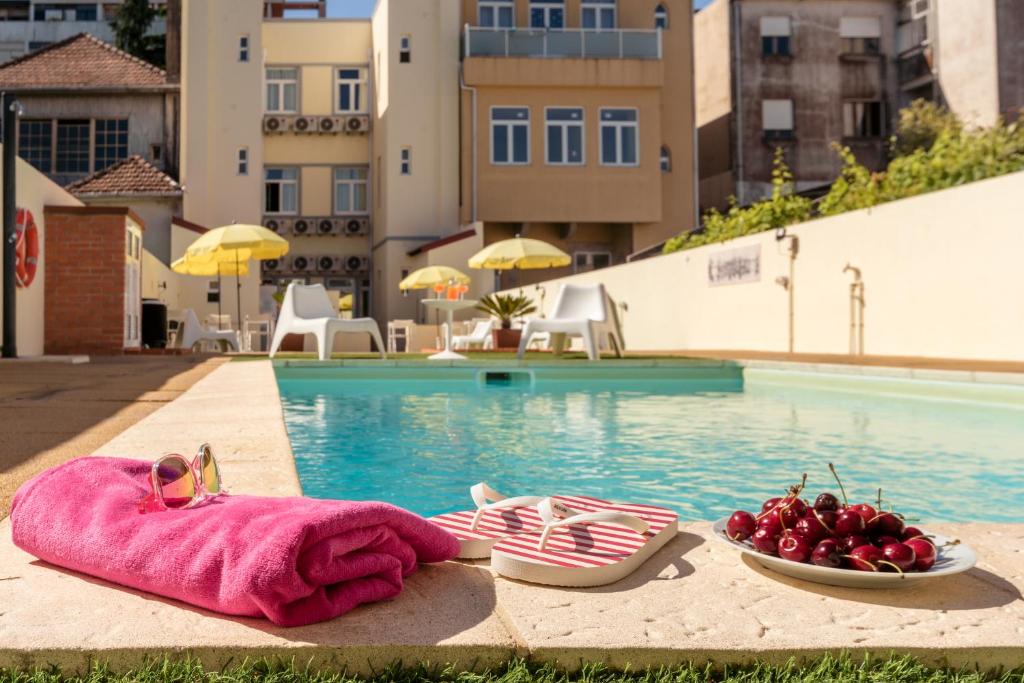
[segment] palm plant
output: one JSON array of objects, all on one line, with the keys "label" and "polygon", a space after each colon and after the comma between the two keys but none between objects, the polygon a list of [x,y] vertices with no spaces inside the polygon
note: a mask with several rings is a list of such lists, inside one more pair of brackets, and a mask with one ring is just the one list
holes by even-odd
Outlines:
[{"label": "palm plant", "polygon": [[476,307],[480,311],[490,314],[500,320],[502,329],[510,329],[514,318],[524,316],[536,312],[537,309],[531,298],[524,295],[510,295],[493,294],[482,297]]}]

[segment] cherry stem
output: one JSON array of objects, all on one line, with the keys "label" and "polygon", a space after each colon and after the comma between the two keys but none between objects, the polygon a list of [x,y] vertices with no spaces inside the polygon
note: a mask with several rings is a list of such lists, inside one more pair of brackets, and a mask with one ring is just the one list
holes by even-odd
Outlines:
[{"label": "cherry stem", "polygon": [[846,494],[845,489],[832,462],[827,465],[835,478],[842,494],[844,502],[844,506],[848,506],[848,499]]},{"label": "cherry stem", "polygon": [[876,502],[876,509],[881,509],[882,507],[882,488],[880,487],[879,486],[878,490]]},{"label": "cherry stem", "polygon": [[894,563],[890,562],[886,560],[879,560],[879,564],[884,564],[893,567],[899,573],[901,578],[905,578],[905,574],[903,570],[899,566]]},{"label": "cherry stem", "polygon": [[870,567],[871,567],[872,571],[878,572],[878,569],[876,565],[868,561],[861,558],[855,557],[851,555],[841,555],[842,558],[848,559],[856,563],[862,563]]},{"label": "cherry stem", "polygon": [[830,532],[834,533],[834,529],[824,522],[820,513],[816,510],[812,508],[813,513],[818,520],[820,524]]}]

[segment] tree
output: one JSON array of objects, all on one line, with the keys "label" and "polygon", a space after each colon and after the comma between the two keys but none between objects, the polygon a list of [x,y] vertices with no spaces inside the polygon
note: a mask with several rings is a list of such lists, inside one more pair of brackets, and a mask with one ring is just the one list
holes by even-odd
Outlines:
[{"label": "tree", "polygon": [[115,34],[115,43],[118,48],[141,59],[146,59],[150,58],[149,43],[146,34],[153,20],[157,15],[157,11],[149,5],[148,0],[124,0],[112,21],[112,27]]},{"label": "tree", "polygon": [[955,114],[935,103],[921,99],[917,99],[900,111],[895,134],[891,141],[892,155],[897,157],[910,155],[919,149],[928,151],[943,132],[955,135],[962,131],[963,125]]}]

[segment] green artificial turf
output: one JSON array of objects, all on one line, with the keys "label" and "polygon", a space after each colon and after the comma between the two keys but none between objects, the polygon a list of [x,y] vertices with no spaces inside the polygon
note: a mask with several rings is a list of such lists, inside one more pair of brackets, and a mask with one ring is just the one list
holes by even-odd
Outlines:
[{"label": "green artificial turf", "polygon": [[499,668],[481,673],[469,673],[455,668],[424,665],[410,668],[393,667],[382,671],[368,679],[347,676],[340,672],[311,670],[295,664],[271,664],[264,661],[243,663],[218,671],[206,671],[195,661],[178,662],[166,660],[126,673],[113,673],[98,665],[85,675],[64,674],[56,670],[22,673],[0,670],[0,683],[186,683],[197,682],[226,683],[334,683],[369,681],[373,683],[581,683],[927,683],[1024,683],[1024,669],[1007,672],[985,672],[929,668],[908,657],[894,656],[883,660],[861,660],[827,657],[802,666],[792,662],[785,665],[754,664],[740,667],[686,666],[637,671],[614,671],[599,665],[587,665],[577,672],[568,674],[548,665],[534,665],[521,660],[514,660]]}]

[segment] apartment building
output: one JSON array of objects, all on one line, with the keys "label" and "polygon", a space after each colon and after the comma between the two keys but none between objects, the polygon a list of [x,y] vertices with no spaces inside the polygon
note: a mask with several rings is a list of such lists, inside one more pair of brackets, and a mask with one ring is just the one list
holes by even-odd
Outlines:
[{"label": "apartment building", "polygon": [[781,147],[796,180],[796,189],[813,193],[832,183],[842,164],[830,147],[834,141],[850,147],[860,162],[874,170],[887,164],[888,142],[898,110],[919,97],[948,106],[969,124],[990,125],[1000,116],[1014,115],[1024,102],[1024,4],[1016,0],[716,0],[695,16],[695,61],[701,209],[726,207],[730,195],[745,205],[770,193],[773,154]]},{"label": "apartment building", "polygon": [[[548,240],[575,255],[568,272],[609,266],[696,223],[690,15],[688,0],[432,0],[379,0],[370,20],[335,20],[325,17],[323,2],[266,2],[260,7],[248,0],[184,1],[182,24],[182,177],[185,219],[207,227],[236,221],[260,222],[288,238],[292,252],[279,262],[269,262],[243,287],[243,311],[256,309],[260,281],[266,289],[299,278],[354,297],[354,315],[372,315],[379,320],[422,317],[418,298],[398,291],[398,282],[414,268],[440,261],[464,269],[470,249],[517,234]],[[476,273],[476,294],[492,290],[492,273]]]},{"label": "apartment building", "polygon": [[[111,22],[123,0],[111,0],[84,2],[77,0],[1,0],[0,5],[0,63],[12,59],[64,40],[81,33],[88,33],[106,42],[113,42],[114,36]],[[163,35],[166,29],[166,20],[162,17],[156,17],[150,27],[148,35]],[[164,7],[166,0],[151,0],[151,6]]]}]

